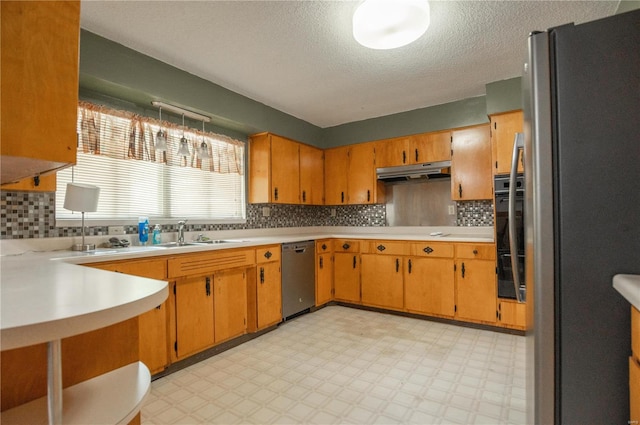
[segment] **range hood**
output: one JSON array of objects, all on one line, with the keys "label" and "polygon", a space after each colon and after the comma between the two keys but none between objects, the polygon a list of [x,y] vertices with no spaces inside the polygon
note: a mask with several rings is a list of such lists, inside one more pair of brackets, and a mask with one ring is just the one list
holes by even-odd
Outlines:
[{"label": "range hood", "polygon": [[422,163],[418,164],[379,168],[376,169],[377,179],[385,181],[398,181],[414,179],[421,179],[450,177],[450,173],[451,161],[440,161],[438,162]]}]

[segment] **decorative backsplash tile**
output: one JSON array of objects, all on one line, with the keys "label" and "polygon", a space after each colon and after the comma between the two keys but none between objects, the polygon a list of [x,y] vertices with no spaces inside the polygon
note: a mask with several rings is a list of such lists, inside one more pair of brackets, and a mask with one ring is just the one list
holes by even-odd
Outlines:
[{"label": "decorative backsplash tile", "polygon": [[[312,206],[269,204],[248,204],[247,209],[247,219],[245,223],[237,224],[187,224],[187,231],[206,231],[269,228],[324,226],[386,226],[386,204],[335,206]],[[81,232],[81,227],[55,227],[55,192],[20,192],[0,191],[0,239],[16,239],[79,236]],[[457,226],[493,226],[493,206],[491,201],[468,201],[457,203]],[[92,226],[87,229],[87,235],[108,235],[108,226]],[[137,234],[137,224],[133,223],[124,227],[127,234]],[[163,232],[177,232],[177,225],[162,225]],[[262,210],[266,207],[269,211],[269,216],[265,217]]]},{"label": "decorative backsplash tile", "polygon": [[494,222],[494,217],[493,202],[489,200],[481,200],[477,201],[457,201],[457,226],[493,226]]}]

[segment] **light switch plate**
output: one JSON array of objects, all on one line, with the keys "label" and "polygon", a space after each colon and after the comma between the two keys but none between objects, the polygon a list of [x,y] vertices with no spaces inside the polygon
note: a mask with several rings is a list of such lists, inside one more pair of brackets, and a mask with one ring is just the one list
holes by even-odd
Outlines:
[{"label": "light switch plate", "polygon": [[124,226],[109,226],[108,229],[108,234],[111,235],[124,235],[125,233]]},{"label": "light switch plate", "polygon": [[449,205],[448,208],[448,214],[450,215],[454,215],[456,214],[455,207],[454,205]]}]

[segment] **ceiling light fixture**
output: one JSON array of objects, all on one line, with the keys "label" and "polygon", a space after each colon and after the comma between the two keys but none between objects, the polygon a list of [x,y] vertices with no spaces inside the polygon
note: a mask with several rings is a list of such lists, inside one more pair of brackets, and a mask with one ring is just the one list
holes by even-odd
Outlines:
[{"label": "ceiling light fixture", "polygon": [[182,114],[182,129],[183,133],[181,138],[180,140],[180,144],[179,149],[177,153],[178,155],[186,157],[190,155],[190,153],[188,145],[188,141],[184,135],[184,115],[186,114]]},{"label": "ceiling light fixture", "polygon": [[430,10],[428,1],[424,0],[365,0],[357,8],[353,16],[353,35],[357,42],[366,47],[373,49],[392,49],[406,45],[416,40],[425,33],[430,23]]},{"label": "ceiling light fixture", "polygon": [[162,116],[161,114],[162,110],[162,106],[159,106],[159,115],[160,127],[156,135],[155,149],[159,152],[163,152],[167,150],[167,145],[166,132],[163,131],[161,126],[162,124]]},{"label": "ceiling light fixture", "polygon": [[205,124],[203,120],[202,124],[202,128],[203,136],[202,142],[200,146],[199,153],[201,161],[202,160],[210,159],[211,157],[208,151],[208,146],[206,142],[205,141],[205,134],[204,136],[205,128],[204,129]]}]

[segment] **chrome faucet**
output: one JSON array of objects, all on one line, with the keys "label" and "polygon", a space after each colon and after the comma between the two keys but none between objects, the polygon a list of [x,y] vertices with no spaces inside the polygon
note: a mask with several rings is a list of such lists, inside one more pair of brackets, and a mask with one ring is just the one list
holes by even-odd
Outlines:
[{"label": "chrome faucet", "polygon": [[182,245],[185,243],[184,238],[184,231],[187,220],[180,220],[178,223],[178,236],[177,243],[178,245]]}]

